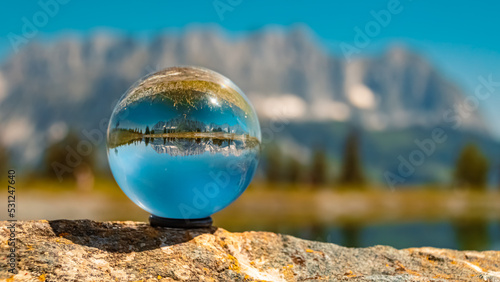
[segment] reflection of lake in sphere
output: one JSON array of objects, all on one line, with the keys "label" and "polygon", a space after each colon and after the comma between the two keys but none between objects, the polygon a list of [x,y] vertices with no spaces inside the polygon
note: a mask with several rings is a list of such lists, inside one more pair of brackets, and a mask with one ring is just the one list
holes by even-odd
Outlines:
[{"label": "reflection of lake in sphere", "polygon": [[204,218],[224,208],[232,202],[246,189],[254,175],[258,163],[260,148],[260,129],[256,114],[250,103],[240,89],[224,76],[207,69],[191,67],[172,67],[148,76],[131,87],[122,97],[113,111],[108,129],[108,156],[111,169],[116,181],[128,197],[142,208],[156,216],[178,219]]}]

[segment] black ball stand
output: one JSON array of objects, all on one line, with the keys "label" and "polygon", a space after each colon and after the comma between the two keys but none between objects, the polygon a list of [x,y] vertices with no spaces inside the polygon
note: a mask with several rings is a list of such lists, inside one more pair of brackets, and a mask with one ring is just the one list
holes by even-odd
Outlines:
[{"label": "black ball stand", "polygon": [[198,219],[176,219],[159,217],[154,215],[150,215],[149,220],[151,226],[154,227],[180,228],[185,229],[209,228],[212,226],[213,221],[211,217],[202,218]]}]

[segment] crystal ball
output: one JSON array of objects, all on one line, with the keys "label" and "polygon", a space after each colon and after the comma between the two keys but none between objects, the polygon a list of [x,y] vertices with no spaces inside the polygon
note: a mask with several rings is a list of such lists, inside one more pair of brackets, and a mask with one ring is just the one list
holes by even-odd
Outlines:
[{"label": "crystal ball", "polygon": [[108,127],[107,136],[107,151],[110,167],[115,180],[127,196],[138,206],[156,216],[174,219],[194,219],[205,218],[226,207],[243,193],[254,176],[259,159],[261,136],[260,128],[256,113],[248,99],[234,83],[219,73],[199,67],[172,67],[149,75],[138,81],[121,97],[113,111]]}]

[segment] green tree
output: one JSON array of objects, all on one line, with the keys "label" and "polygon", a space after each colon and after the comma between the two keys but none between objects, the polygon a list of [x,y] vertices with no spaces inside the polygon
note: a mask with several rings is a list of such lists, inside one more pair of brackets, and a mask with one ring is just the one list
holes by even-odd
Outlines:
[{"label": "green tree", "polygon": [[271,145],[267,148],[266,153],[266,158],[267,162],[266,171],[266,176],[268,181],[273,182],[280,181],[282,177],[282,156],[280,148],[276,145]]},{"label": "green tree", "polygon": [[344,152],[340,177],[338,182],[343,185],[355,186],[360,186],[365,183],[364,174],[363,174],[361,161],[359,149],[359,142],[360,144],[359,136],[356,130],[352,130],[347,137],[344,147]]},{"label": "green tree", "polygon": [[150,134],[150,130],[148,125],[145,130],[145,134],[147,135]]},{"label": "green tree", "polygon": [[472,143],[468,143],[462,150],[457,160],[454,175],[455,184],[460,187],[479,189],[483,190],[486,189],[488,176],[489,167],[489,163],[487,159],[476,145]]},{"label": "green tree", "polygon": [[50,144],[45,151],[44,166],[44,173],[47,177],[59,179],[61,182],[65,177],[74,177],[74,172],[83,166],[88,166],[92,171],[94,167],[95,152],[96,148],[87,147],[82,145],[80,138],[74,132],[70,132],[65,138],[58,142]]},{"label": "green tree", "polygon": [[286,177],[289,182],[296,183],[300,181],[301,179],[303,168],[302,164],[294,157],[290,157],[288,162],[287,171],[287,177]]},{"label": "green tree", "polygon": [[1,144],[0,145],[0,172],[4,174],[5,175],[10,168],[9,169],[10,160],[9,154],[7,148]]},{"label": "green tree", "polygon": [[328,168],[329,168],[328,162],[325,151],[323,149],[319,149],[315,151],[312,161],[310,176],[310,177],[312,184],[317,185],[321,185],[326,183],[327,181]]}]

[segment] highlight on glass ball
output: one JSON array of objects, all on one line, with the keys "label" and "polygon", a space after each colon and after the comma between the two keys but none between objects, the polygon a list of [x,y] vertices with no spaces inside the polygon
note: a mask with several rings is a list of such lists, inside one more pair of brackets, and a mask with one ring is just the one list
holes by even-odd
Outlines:
[{"label": "highlight on glass ball", "polygon": [[250,102],[240,89],[226,77],[211,70],[195,67],[171,67],[147,76],[132,86],[118,102],[113,112],[108,126],[107,145],[109,163],[115,179],[126,195],[137,205],[152,214],[150,220],[152,225],[176,226],[181,219],[185,222],[201,220],[201,224],[211,222],[211,215],[227,206],[241,195],[252,180],[259,160],[261,135],[259,123],[255,112]]}]

